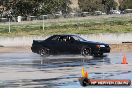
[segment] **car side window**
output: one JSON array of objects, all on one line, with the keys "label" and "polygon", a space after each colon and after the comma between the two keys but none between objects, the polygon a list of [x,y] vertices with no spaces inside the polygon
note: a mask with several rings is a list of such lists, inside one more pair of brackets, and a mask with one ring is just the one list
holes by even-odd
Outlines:
[{"label": "car side window", "polygon": [[86,41],[86,40],[78,36],[72,36],[74,40],[79,41]]},{"label": "car side window", "polygon": [[61,36],[59,39],[60,42],[67,42],[68,40],[68,36]]},{"label": "car side window", "polygon": [[73,42],[75,39],[73,37],[69,37],[68,40],[69,42]]},{"label": "car side window", "polygon": [[53,41],[58,41],[59,40],[59,36],[56,36],[51,39]]},{"label": "car side window", "polygon": [[72,36],[73,39],[77,41],[79,41],[78,37],[74,36]]}]

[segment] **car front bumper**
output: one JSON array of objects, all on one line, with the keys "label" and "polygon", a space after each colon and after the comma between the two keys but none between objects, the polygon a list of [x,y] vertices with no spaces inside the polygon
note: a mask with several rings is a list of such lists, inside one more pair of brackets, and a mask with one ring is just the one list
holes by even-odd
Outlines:
[{"label": "car front bumper", "polygon": [[37,53],[38,53],[39,49],[40,48],[36,46],[32,46],[31,49],[32,52]]},{"label": "car front bumper", "polygon": [[97,48],[93,50],[93,53],[110,53],[111,48],[109,47],[100,47],[102,48]]}]

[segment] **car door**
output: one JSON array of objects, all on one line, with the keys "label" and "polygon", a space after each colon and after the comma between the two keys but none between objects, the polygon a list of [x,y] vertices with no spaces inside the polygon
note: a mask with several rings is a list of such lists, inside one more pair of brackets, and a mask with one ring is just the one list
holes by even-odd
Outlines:
[{"label": "car door", "polygon": [[79,52],[78,43],[72,36],[68,36],[66,44],[67,47],[67,51],[73,54],[75,54]]},{"label": "car door", "polygon": [[60,41],[59,43],[60,36],[58,35],[56,36],[55,36],[48,41],[48,46],[51,50],[59,52],[57,51],[60,51],[60,46],[59,48],[60,44]]},{"label": "car door", "polygon": [[59,51],[63,53],[67,53],[68,51],[67,38],[67,36],[65,34],[63,37],[62,35],[59,39],[59,43],[58,41],[59,45],[58,43],[59,47]]}]

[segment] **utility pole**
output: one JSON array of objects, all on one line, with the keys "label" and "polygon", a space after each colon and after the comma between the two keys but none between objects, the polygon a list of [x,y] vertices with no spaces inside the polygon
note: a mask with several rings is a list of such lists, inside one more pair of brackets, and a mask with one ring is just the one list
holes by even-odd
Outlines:
[{"label": "utility pole", "polygon": [[44,25],[45,27],[44,22],[44,14],[43,17],[43,32],[44,30]]},{"label": "utility pole", "polygon": [[9,28],[8,33],[11,33],[11,25],[10,16],[9,18]]},{"label": "utility pole", "polygon": [[8,23],[9,26],[8,33],[11,33],[11,14],[10,16],[11,12],[9,11],[8,15],[9,21],[9,25]]}]

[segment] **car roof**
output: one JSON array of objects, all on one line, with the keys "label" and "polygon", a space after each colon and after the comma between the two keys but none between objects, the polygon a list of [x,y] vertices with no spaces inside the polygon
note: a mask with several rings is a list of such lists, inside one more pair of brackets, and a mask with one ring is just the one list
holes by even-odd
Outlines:
[{"label": "car roof", "polygon": [[75,34],[60,34],[58,35],[52,35],[55,36],[79,36]]}]

